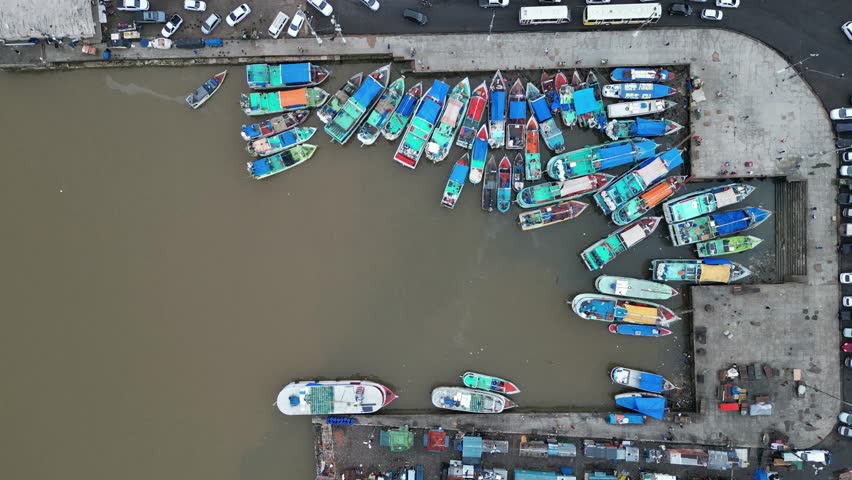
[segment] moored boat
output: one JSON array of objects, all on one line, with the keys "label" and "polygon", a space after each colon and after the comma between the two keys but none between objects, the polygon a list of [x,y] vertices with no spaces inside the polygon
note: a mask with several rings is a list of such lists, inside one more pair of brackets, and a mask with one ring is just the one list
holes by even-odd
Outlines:
[{"label": "moored boat", "polygon": [[260,139],[250,142],[246,148],[249,154],[256,157],[263,157],[273,155],[308,141],[315,133],[317,129],[313,127],[298,127],[283,132],[273,136]]},{"label": "moored boat", "polygon": [[585,249],[580,256],[588,270],[592,271],[602,268],[620,255],[652,234],[660,224],[662,217],[648,217],[636,221],[619,229]]},{"label": "moored boat", "polygon": [[404,85],[405,77],[401,77],[392,83],[384,92],[381,96],[378,102],[368,115],[363,125],[359,128],[357,136],[362,145],[372,145],[377,139],[385,125],[391,117],[404,95]]},{"label": "moored boat", "polygon": [[306,121],[310,114],[310,110],[299,110],[283,114],[256,124],[241,126],[241,135],[244,141],[250,141],[272,136],[300,125]]},{"label": "moored boat", "polygon": [[453,168],[443,193],[441,202],[443,206],[452,209],[454,208],[462,191],[468,175],[470,162],[468,153],[465,153],[456,163]]},{"label": "moored boat", "polygon": [[563,87],[568,86],[568,80],[564,73],[558,71],[554,78],[554,90],[549,94],[549,99],[552,115],[555,117],[559,116],[561,112],[561,91]]},{"label": "moored boat", "polygon": [[354,380],[334,380],[332,381],[301,381],[288,384],[280,392],[277,397],[276,405],[281,412],[287,415],[346,415],[375,413],[398,397],[388,387],[374,382]]},{"label": "moored boat", "polygon": [[648,392],[657,394],[676,389],[676,386],[670,381],[659,375],[625,367],[617,366],[611,370],[610,376],[613,383]]},{"label": "moored boat", "polygon": [[360,86],[363,80],[363,72],[358,72],[348,79],[340,89],[332,95],[326,104],[317,111],[317,116],[322,123],[328,123],[337,113],[355,92]]},{"label": "moored boat", "polygon": [[509,109],[508,120],[506,124],[506,149],[518,149],[523,148],[523,143],[525,139],[525,133],[527,100],[523,84],[519,78],[514,83],[509,93]]},{"label": "moored boat", "polygon": [[561,153],[565,148],[565,144],[563,134],[556,124],[551,114],[544,95],[530,82],[527,86],[526,90],[527,100],[532,111],[539,125],[539,132],[547,147],[555,153]]},{"label": "moored boat", "polygon": [[505,213],[510,209],[512,192],[512,165],[507,156],[504,155],[499,164],[498,169],[497,209],[501,213]]},{"label": "moored boat", "polygon": [[710,188],[691,193],[669,200],[663,204],[663,212],[667,222],[672,223],[686,220],[707,214],[742,201],[754,191],[755,187],[741,183],[733,183],[722,186]]},{"label": "moored boat", "polygon": [[422,82],[419,82],[411,87],[402,99],[387,122],[382,129],[382,134],[385,139],[391,141],[397,140],[404,131],[412,116],[419,106],[422,97],[423,89]]},{"label": "moored boat", "polygon": [[698,243],[696,246],[698,256],[702,258],[739,253],[749,250],[762,243],[762,239],[752,236],[734,236],[716,239]]},{"label": "moored boat", "polygon": [[606,186],[614,177],[608,174],[593,174],[567,180],[562,182],[547,182],[527,187],[517,194],[517,202],[523,208],[536,208],[553,203],[578,198],[585,195],[591,194]]},{"label": "moored boat", "polygon": [[377,103],[388,84],[390,76],[390,63],[373,71],[365,78],[361,85],[331,120],[325,125],[324,130],[334,141],[342,145],[346,143],[356,131],[370,109]]},{"label": "moored boat", "polygon": [[474,89],[471,95],[467,110],[456,141],[456,145],[462,148],[469,149],[472,147],[476,134],[483,119],[488,102],[488,89],[485,81],[484,81]]},{"label": "moored boat", "polygon": [[644,325],[666,326],[680,319],[675,313],[666,307],[652,302],[642,300],[619,298],[596,294],[580,294],[571,299],[572,310],[583,319],[601,321],[612,323],[626,323]]},{"label": "moored boat", "polygon": [[516,407],[517,404],[499,394],[488,391],[476,390],[462,387],[442,386],[435,388],[432,392],[431,397],[433,405],[439,408],[464,412],[469,413],[500,413],[505,410]]},{"label": "moored boat", "polygon": [[252,64],[246,65],[246,77],[249,88],[256,90],[297,88],[317,86],[325,81],[331,73],[321,66],[306,62],[301,63],[281,64]]},{"label": "moored boat", "polygon": [[512,171],[512,190],[518,192],[524,188],[525,168],[524,155],[520,153],[517,153],[513,162]]},{"label": "moored boat", "polygon": [[462,377],[463,384],[467,387],[473,389],[489,391],[504,395],[510,395],[519,393],[520,389],[513,383],[507,380],[501,378],[479,373],[469,371],[464,373]]},{"label": "moored boat", "polygon": [[611,79],[616,82],[664,82],[674,78],[674,73],[661,68],[615,68],[611,74]]},{"label": "moored boat", "polygon": [[439,80],[435,80],[430,88],[424,95],[402,139],[394,156],[394,160],[402,165],[412,169],[416,168],[426,146],[427,142],[433,131],[444,106],[449,88],[447,84]]},{"label": "moored boat", "polygon": [[526,231],[557,224],[575,218],[584,212],[589,204],[579,201],[573,200],[569,200],[550,205],[538,209],[522,212],[518,218],[518,222],[522,230]]},{"label": "moored boat", "polygon": [[659,420],[663,419],[666,407],[666,399],[660,395],[656,394],[641,392],[632,392],[614,395],[616,405],[632,410],[649,417]]},{"label": "moored boat", "polygon": [[187,96],[185,100],[193,109],[197,109],[207,101],[221,86],[224,81],[227,74],[227,70],[215,75],[206,81],[195,91]]},{"label": "moored boat", "polygon": [[507,96],[507,84],[499,69],[495,74],[489,86],[490,95],[488,125],[489,135],[489,147],[493,149],[502,148],[505,143]]},{"label": "moored boat", "polygon": [[606,123],[606,116],[598,80],[593,72],[589,71],[583,88],[578,90],[575,86],[574,99],[574,105],[578,123],[582,128],[597,129]]},{"label": "moored boat", "polygon": [[551,157],[547,164],[547,172],[550,177],[556,180],[565,180],[575,177],[590,174],[652,158],[656,155],[657,145],[653,140],[635,139],[626,139],[593,146],[588,146]]},{"label": "moored boat", "polygon": [[444,160],[452,146],[454,138],[463,120],[470,97],[470,89],[469,78],[465,77],[451,91],[445,103],[443,112],[439,121],[433,132],[430,140],[426,146],[425,153],[427,158],[434,163]]},{"label": "moored boat", "polygon": [[574,106],[574,86],[566,83],[559,88],[559,98],[562,123],[568,128],[573,128],[577,122],[577,117]]},{"label": "moored boat", "polygon": [[653,280],[660,281],[680,281],[703,284],[708,283],[715,283],[728,284],[750,276],[752,272],[741,264],[727,260],[717,259],[694,260],[690,259],[658,259],[652,261],[651,266]]},{"label": "moored boat", "polygon": [[545,100],[548,107],[553,115],[552,109],[552,105],[553,95],[556,91],[554,77],[550,76],[547,72],[543,71],[540,78],[541,93],[545,96]]},{"label": "moored boat", "polygon": [[247,163],[247,169],[250,175],[258,180],[263,179],[290,169],[303,163],[312,157],[317,148],[315,145],[305,144],[301,144],[277,154],[259,159],[255,161]]},{"label": "moored boat", "polygon": [[612,221],[618,225],[625,225],[639,218],[648,212],[682,188],[686,181],[687,176],[670,176],[661,180],[640,194],[627,201],[612,213]]},{"label": "moored boat", "polygon": [[472,184],[477,184],[482,181],[488,150],[488,133],[487,124],[483,124],[479,129],[476,136],[471,153],[471,163],[469,179]]},{"label": "moored boat", "polygon": [[485,166],[483,187],[482,192],[481,208],[488,212],[492,212],[496,204],[498,184],[498,173],[496,160],[492,154],[487,162]]},{"label": "moored boat", "polygon": [[666,85],[650,83],[620,83],[602,86],[602,93],[603,97],[631,100],[643,100],[663,98],[676,94],[677,90]]},{"label": "moored boat", "polygon": [[682,165],[683,161],[680,150],[675,148],[665,152],[655,158],[648,159],[637,165],[610,184],[606,188],[595,194],[593,198],[604,214],[609,215],[632,198],[645,190],[652,184],[668,175],[672,170]]},{"label": "moored boat", "polygon": [[752,207],[747,207],[742,209],[706,215],[692,219],[670,224],[669,231],[672,241],[675,246],[687,245],[713,239],[752,229],[758,226],[771,216],[771,212],[760,208]]},{"label": "moored boat", "polygon": [[323,105],[330,95],[319,87],[312,87],[293,90],[279,91],[264,93],[241,94],[240,105],[246,115],[253,116],[272,114],[319,107]]},{"label": "moored boat", "polygon": [[536,181],[542,178],[542,167],[540,157],[540,152],[538,124],[534,116],[531,116],[527,122],[526,127],[526,137],[524,157],[525,169],[525,175],[527,181]]},{"label": "moored boat", "polygon": [[609,413],[609,423],[613,425],[640,425],[644,424],[644,415],[639,414],[627,413],[623,414]]},{"label": "moored boat", "polygon": [[648,115],[660,113],[676,106],[676,103],[668,100],[657,99],[655,100],[645,100],[617,103],[611,104],[607,106],[607,113],[610,119]]},{"label": "moored boat", "polygon": [[669,335],[673,333],[671,330],[665,328],[649,325],[619,324],[610,324],[607,330],[611,333],[641,337],[660,337]]},{"label": "moored boat", "polygon": [[634,137],[652,137],[669,135],[680,131],[684,126],[668,119],[654,120],[649,120],[639,117],[635,119],[627,120],[613,120],[606,124],[604,130],[607,136],[613,140]]},{"label": "moored boat", "polygon": [[627,277],[600,275],[595,282],[595,288],[602,294],[654,300],[666,300],[678,294],[677,290],[668,285],[647,280]]}]

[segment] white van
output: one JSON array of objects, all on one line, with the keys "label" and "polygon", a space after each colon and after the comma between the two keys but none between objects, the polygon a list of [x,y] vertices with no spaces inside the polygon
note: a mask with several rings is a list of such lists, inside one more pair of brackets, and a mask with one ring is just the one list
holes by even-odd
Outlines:
[{"label": "white van", "polygon": [[281,34],[290,18],[289,16],[284,13],[279,11],[268,30],[269,35],[273,38],[277,39]]}]

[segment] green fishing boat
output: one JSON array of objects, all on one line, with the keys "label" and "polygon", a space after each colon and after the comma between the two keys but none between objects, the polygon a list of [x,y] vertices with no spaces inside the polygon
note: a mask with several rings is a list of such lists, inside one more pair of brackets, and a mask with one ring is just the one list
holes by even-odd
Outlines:
[{"label": "green fishing boat", "polygon": [[318,87],[307,88],[261,93],[240,94],[240,105],[246,115],[253,116],[265,115],[319,107],[323,105],[329,97],[329,93]]},{"label": "green fishing boat", "polygon": [[338,91],[333,94],[325,105],[317,111],[317,115],[322,123],[327,124],[339,111],[360,86],[363,80],[363,72],[359,72],[349,78],[345,84]]},{"label": "green fishing boat", "polygon": [[432,134],[431,139],[426,146],[425,153],[427,158],[435,164],[445,159],[453,143],[454,138],[460,127],[465,115],[470,98],[470,85],[469,80],[466,76],[452,90],[447,98],[441,118]]},{"label": "green fishing boat", "polygon": [[259,139],[248,143],[247,150],[251,156],[262,157],[273,155],[279,153],[295,146],[306,142],[313,136],[317,129],[313,127],[296,127],[273,136]]},{"label": "green fishing boat", "polygon": [[600,293],[610,295],[653,300],[666,300],[674,296],[678,295],[678,291],[668,285],[648,280],[617,276],[601,275],[595,280],[595,287]]},{"label": "green fishing boat", "polygon": [[570,84],[565,84],[558,89],[562,123],[567,127],[572,128],[577,122],[576,112],[574,108],[574,86]]},{"label": "green fishing boat", "polygon": [[548,182],[526,187],[517,194],[517,202],[523,208],[536,208],[553,203],[576,198],[596,192],[607,185],[614,177],[608,174],[594,174],[559,182]]},{"label": "green fishing boat", "polygon": [[360,128],[357,135],[358,140],[364,145],[373,145],[380,134],[384,126],[391,117],[404,95],[404,81],[405,77],[400,77],[389,86],[382,95],[374,108],[369,114],[365,122]]},{"label": "green fishing boat", "polygon": [[381,133],[386,140],[392,141],[397,140],[408,124],[412,116],[418,107],[423,93],[422,81],[418,83],[411,87],[399,103],[388,121],[382,129]]},{"label": "green fishing boat", "polygon": [[573,151],[567,152],[551,157],[547,164],[547,174],[555,180],[564,180],[575,177],[599,172],[604,170],[631,164],[654,157],[658,146],[653,140],[641,139],[628,139],[592,146],[587,146]]},{"label": "green fishing boat", "polygon": [[501,378],[474,372],[465,372],[462,377],[464,385],[469,388],[490,391],[505,395],[509,395],[519,393],[520,389],[513,383]]},{"label": "green fishing boat", "polygon": [[364,79],[357,91],[347,101],[336,115],[325,125],[324,130],[334,141],[342,145],[346,143],[356,131],[369,110],[377,103],[388,84],[390,76],[390,63],[374,71]]},{"label": "green fishing boat", "polygon": [[278,154],[247,163],[247,169],[251,176],[259,180],[277,174],[294,167],[310,159],[317,149],[316,145],[302,144]]},{"label": "green fishing boat", "polygon": [[620,225],[625,225],[639,218],[654,208],[664,200],[672,195],[683,186],[687,177],[683,176],[669,176],[658,182],[654,185],[644,192],[634,197],[621,206],[612,213],[612,219],[615,224]]},{"label": "green fishing boat", "polygon": [[534,181],[540,180],[542,176],[542,166],[540,158],[540,148],[538,124],[534,116],[531,116],[526,125],[525,159],[525,174],[526,180]]},{"label": "green fishing boat", "polygon": [[754,191],[755,187],[740,183],[733,183],[722,186],[710,188],[680,196],[667,201],[663,205],[663,213],[668,223],[680,222],[707,214],[742,201]]},{"label": "green fishing boat", "polygon": [[721,238],[703,242],[696,244],[698,257],[709,257],[739,253],[752,249],[761,243],[763,239],[748,235],[746,236],[736,236]]}]

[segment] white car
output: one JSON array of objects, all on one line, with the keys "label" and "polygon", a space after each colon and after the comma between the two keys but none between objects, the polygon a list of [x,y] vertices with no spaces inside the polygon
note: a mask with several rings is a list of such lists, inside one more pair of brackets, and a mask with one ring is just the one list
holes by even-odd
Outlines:
[{"label": "white car", "polygon": [[838,420],[842,423],[849,424],[847,425],[852,425],[852,413],[847,412],[843,412],[838,415]]},{"label": "white car", "polygon": [[839,426],[837,430],[838,433],[843,436],[852,438],[852,428],[846,427],[848,426]]},{"label": "white car", "polygon": [[307,0],[307,3],[316,9],[325,16],[330,16],[333,12],[333,7],[324,0]]},{"label": "white car", "polygon": [[846,272],[840,274],[840,283],[845,284],[852,284],[852,273]]},{"label": "white car", "polygon": [[846,165],[844,165],[840,167],[839,171],[839,175],[843,177],[852,177],[852,166]]},{"label": "white car", "polygon": [[842,334],[844,338],[852,338],[852,328],[845,328],[842,330]]},{"label": "white car", "polygon": [[723,13],[721,10],[711,9],[703,9],[701,13],[701,18],[705,20],[721,21],[723,17]]},{"label": "white car", "polygon": [[848,151],[841,154],[841,161],[844,163],[852,163],[852,151]]},{"label": "white car", "polygon": [[121,0],[117,8],[118,10],[125,11],[145,11],[150,9],[150,5],[148,0]]},{"label": "white car", "polygon": [[851,42],[852,40],[852,21],[848,21],[842,25],[841,29],[846,36]]},{"label": "white car", "polygon": [[607,4],[611,2],[611,0],[586,0],[586,4],[588,5],[603,4]]},{"label": "white car", "polygon": [[210,35],[216,28],[220,24],[222,19],[220,15],[213,13],[202,23],[201,28],[202,33],[206,35]]},{"label": "white car", "polygon": [[852,296],[843,296],[842,299],[842,305],[845,307],[852,307]]},{"label": "white car", "polygon": [[845,108],[840,108],[834,109],[830,111],[830,118],[833,120],[852,120],[852,107]]},{"label": "white car", "polygon": [[202,12],[206,11],[207,5],[205,1],[193,0],[184,0],[184,9],[188,11],[193,11]]},{"label": "white car", "polygon": [[170,38],[177,30],[183,23],[183,18],[176,14],[175,13],[163,27],[161,32],[161,36],[165,38]]},{"label": "white car", "polygon": [[233,27],[239,23],[247,17],[251,12],[251,8],[247,4],[243,3],[230,12],[226,18],[226,22],[229,26]]},{"label": "white car", "polygon": [[380,7],[379,1],[377,0],[361,0],[361,2],[371,10],[374,11],[378,11]]},{"label": "white car", "polygon": [[299,33],[306,19],[304,12],[299,9],[294,15],[288,28],[287,33],[290,36],[295,38]]},{"label": "white car", "polygon": [[740,5],[740,0],[716,0],[716,5],[717,7],[728,8],[738,8]]}]

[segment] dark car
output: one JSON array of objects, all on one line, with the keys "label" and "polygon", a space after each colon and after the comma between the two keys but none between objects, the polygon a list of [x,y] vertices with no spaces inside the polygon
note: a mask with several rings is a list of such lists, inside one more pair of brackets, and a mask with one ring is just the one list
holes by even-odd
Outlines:
[{"label": "dark car", "polygon": [[852,148],[852,139],[846,138],[839,138],[836,142],[836,147],[839,149],[845,149]]},{"label": "dark car", "polygon": [[403,17],[408,20],[413,22],[419,25],[425,25],[428,21],[428,17],[423,13],[413,9],[406,8],[403,12]]},{"label": "dark car", "polygon": [[137,23],[166,23],[167,19],[167,15],[165,11],[143,11],[135,13],[134,20]]},{"label": "dark car", "polygon": [[675,16],[691,16],[693,12],[693,7],[689,5],[682,3],[674,3],[669,7],[668,14]]},{"label": "dark car", "polygon": [[852,194],[844,193],[840,193],[838,196],[838,203],[841,205],[852,205]]},{"label": "dark car", "polygon": [[845,123],[837,123],[835,126],[835,131],[838,133],[847,133],[852,132],[852,122],[849,122]]}]

